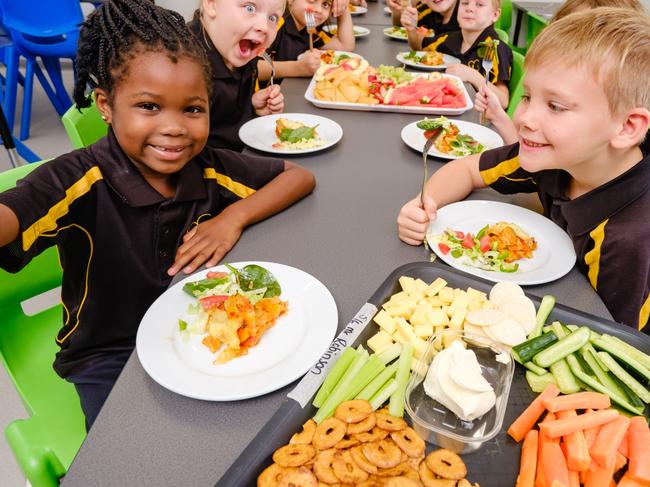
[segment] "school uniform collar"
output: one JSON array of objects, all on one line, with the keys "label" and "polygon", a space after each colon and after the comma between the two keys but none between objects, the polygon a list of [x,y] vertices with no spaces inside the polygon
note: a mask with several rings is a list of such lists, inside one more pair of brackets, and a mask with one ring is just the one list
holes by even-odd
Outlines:
[{"label": "school uniform collar", "polygon": [[[473,51],[478,49],[480,43],[485,41],[489,36],[492,40],[499,39],[498,35],[494,29],[493,24],[484,29],[467,51],[462,53],[465,54]],[[461,47],[462,45],[462,34],[461,37]]]},{"label": "school uniform collar", "polygon": [[566,171],[545,171],[540,174],[540,178],[556,178],[547,186],[554,189],[551,193],[555,204],[559,206],[567,222],[567,230],[570,235],[581,235],[587,233],[604,221],[617,213],[650,190],[650,157],[646,152],[643,159],[629,170],[603,185],[573,200],[569,200],[566,193],[571,177]]},{"label": "school uniform collar", "polygon": [[[168,200],[150,186],[128,157],[119,144],[111,127],[109,127],[108,135],[89,148],[99,166],[105,181],[120,198],[126,204],[132,207],[142,207],[160,204]],[[177,202],[199,200],[207,197],[205,186],[201,184],[203,179],[202,170],[195,157],[178,173],[177,190],[172,201]]]}]

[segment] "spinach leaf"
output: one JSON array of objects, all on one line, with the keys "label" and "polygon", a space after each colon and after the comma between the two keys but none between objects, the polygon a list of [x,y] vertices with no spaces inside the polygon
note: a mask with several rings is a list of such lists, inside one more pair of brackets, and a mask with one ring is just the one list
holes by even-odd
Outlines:
[{"label": "spinach leaf", "polygon": [[277,280],[273,274],[261,266],[252,264],[244,267],[238,271],[238,280],[240,288],[245,291],[249,291],[254,289],[267,288],[263,298],[268,298],[281,295],[281,288]]},{"label": "spinach leaf", "polygon": [[221,278],[205,279],[199,281],[191,282],[186,283],[183,287],[183,291],[195,297],[199,296],[205,291],[226,283],[230,280],[229,275]]},{"label": "spinach leaf", "polygon": [[306,140],[311,139],[315,137],[315,130],[317,126],[313,127],[302,126],[296,129],[282,128],[280,135],[280,140],[283,142],[295,143],[301,140]]}]

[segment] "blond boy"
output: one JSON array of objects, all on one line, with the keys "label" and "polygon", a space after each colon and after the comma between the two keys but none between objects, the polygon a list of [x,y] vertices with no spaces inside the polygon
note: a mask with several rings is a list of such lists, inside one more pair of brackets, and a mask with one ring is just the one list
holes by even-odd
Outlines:
[{"label": "blond boy", "polygon": [[650,17],[626,9],[599,8],[572,14],[548,26],[536,39],[526,58],[525,94],[514,116],[518,143],[454,161],[436,172],[426,185],[423,209],[418,196],[403,206],[398,217],[399,237],[411,245],[422,243],[429,221],[436,217],[436,209],[464,198],[475,189],[490,186],[502,193],[538,192],[546,215],[567,231],[574,243],[578,268],[585,274],[616,320],[648,332],[650,276],[650,160],[646,138],[650,122]]}]

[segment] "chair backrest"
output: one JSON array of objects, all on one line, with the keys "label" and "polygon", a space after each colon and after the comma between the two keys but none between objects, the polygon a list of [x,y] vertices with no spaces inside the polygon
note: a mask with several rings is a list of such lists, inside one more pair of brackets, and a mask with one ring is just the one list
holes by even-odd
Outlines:
[{"label": "chair backrest", "polygon": [[495,23],[495,27],[500,29],[508,33],[510,30],[512,23],[512,0],[501,0],[501,12],[500,16]]},{"label": "chair backrest", "polygon": [[537,36],[548,24],[548,20],[531,12],[527,12],[526,15],[527,15],[526,46],[526,50],[529,49],[532,43]]},{"label": "chair backrest", "polygon": [[513,51],[513,63],[509,88],[509,104],[507,110],[508,115],[512,118],[524,92],[523,86],[524,72],[524,56],[518,52]]},{"label": "chair backrest", "polygon": [[2,23],[9,28],[30,36],[41,37],[55,37],[77,29],[84,19],[79,0],[0,0],[0,10],[3,16]]},{"label": "chair backrest", "polygon": [[99,112],[94,103],[91,106],[80,111],[76,107],[75,105],[71,106],[63,116],[62,121],[72,145],[76,149],[86,147],[90,145],[106,135],[108,131],[108,124],[102,120]]},{"label": "chair backrest", "polygon": [[[58,348],[54,339],[62,323],[64,310],[60,304],[30,316],[23,311],[21,303],[25,300],[60,286],[62,273],[56,248],[49,248],[18,273],[12,275],[0,269],[0,361],[5,367],[30,415],[30,419],[13,421],[5,430],[5,436],[23,472],[33,487],[52,487],[58,485],[59,478],[65,474],[85,436],[84,418],[74,386],[59,377],[51,366]],[[0,191],[10,188],[15,182],[41,163],[36,163],[0,173]]]},{"label": "chair backrest", "polygon": [[495,30],[500,40],[506,44],[509,44],[510,42],[509,36],[507,32],[501,29],[497,28],[495,28]]}]

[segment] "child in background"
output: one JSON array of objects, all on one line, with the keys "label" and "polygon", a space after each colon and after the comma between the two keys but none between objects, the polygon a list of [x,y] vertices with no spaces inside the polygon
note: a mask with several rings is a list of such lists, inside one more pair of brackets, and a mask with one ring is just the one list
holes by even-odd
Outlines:
[{"label": "child in background", "polygon": [[[308,77],[313,75],[320,65],[321,48],[336,50],[353,51],[355,46],[352,17],[348,9],[344,9],[336,19],[336,34],[329,34],[321,28],[330,16],[332,9],[332,0],[289,0],[288,7],[278,27],[277,35],[272,45],[267,49],[274,61],[276,76],[279,79],[290,77]],[[313,35],[313,50],[309,50],[309,35],[306,28],[305,13],[308,9],[313,12],[317,33]],[[270,66],[265,61],[259,61],[258,66],[260,80],[269,80],[271,73]]]},{"label": "child in background", "polygon": [[519,141],[514,144],[450,162],[435,173],[426,184],[423,208],[419,195],[402,207],[398,219],[399,237],[407,243],[415,245],[422,243],[430,220],[435,218],[437,209],[464,198],[475,189],[490,186],[501,193],[538,192],[545,215],[567,231],[573,242],[580,271],[585,274],[616,320],[649,333],[647,324],[650,311],[650,247],[644,243],[650,241],[650,159],[647,135],[650,124],[650,87],[641,73],[650,73],[650,17],[628,9],[602,7],[572,14],[549,25],[536,38],[526,57],[525,94],[513,117]]},{"label": "child in background", "polygon": [[133,348],[138,325],[147,308],[169,285],[173,276],[181,270],[188,274],[204,263],[212,267],[235,245],[245,227],[280,211],[310,192],[315,184],[309,171],[282,160],[248,156],[228,150],[208,148],[210,71],[205,55],[179,14],[140,0],[107,0],[90,15],[80,30],[74,98],[78,107],[90,106],[85,84],[92,79],[96,105],[109,125],[108,135],[90,147],[65,154],[35,169],[12,189],[0,194],[0,267],[16,273],[47,247],[57,246],[63,270],[62,294],[65,316],[56,340],[60,347],[53,366],[58,374],[76,386],[89,429]]},{"label": "child in background", "polygon": [[[506,112],[501,105],[497,96],[490,90],[486,90],[485,85],[482,85],[475,98],[474,106],[477,111],[486,113],[486,117],[492,124],[501,136],[506,144],[511,144],[517,142],[517,133],[514,124]],[[551,22],[561,19],[572,13],[599,7],[608,7],[627,8],[637,12],[642,15],[646,15],[647,12],[643,5],[637,0],[567,0],[556,13]]]},{"label": "child in background", "polygon": [[189,27],[205,50],[212,69],[212,79],[210,111],[210,132],[208,143],[211,147],[225,148],[240,151],[245,147],[238,135],[240,127],[254,117],[283,112],[284,100],[279,85],[256,91],[258,54],[270,45],[275,38],[276,30],[284,9],[284,0],[260,0],[254,3],[236,0],[202,0],[200,9],[196,11]]},{"label": "child in background", "polygon": [[464,81],[470,83],[478,91],[486,82],[486,77],[482,64],[482,43],[489,41],[497,41],[498,45],[492,60],[492,66],[489,76],[489,88],[496,93],[502,106],[507,107],[509,99],[509,90],[508,86],[513,58],[511,49],[504,42],[498,42],[498,36],[493,26],[500,14],[500,0],[459,0],[458,20],[460,27],[459,31],[436,35],[432,38],[424,38],[421,45],[425,50],[430,44],[435,44],[439,52],[459,58],[462,63],[448,66],[446,72],[457,76]]},{"label": "child in background", "polygon": [[442,0],[438,1],[428,0],[423,0],[416,8],[409,5],[401,11],[400,22],[407,32],[409,45],[412,50],[421,50],[423,41],[425,35],[420,28],[431,29],[435,35],[457,31],[461,28],[458,23],[458,16],[459,0]]}]

